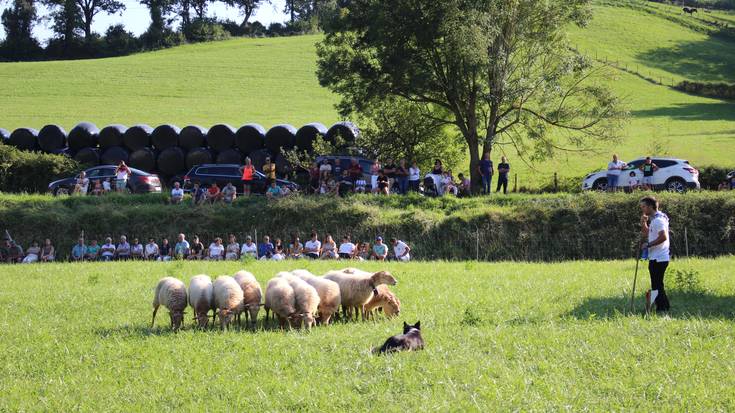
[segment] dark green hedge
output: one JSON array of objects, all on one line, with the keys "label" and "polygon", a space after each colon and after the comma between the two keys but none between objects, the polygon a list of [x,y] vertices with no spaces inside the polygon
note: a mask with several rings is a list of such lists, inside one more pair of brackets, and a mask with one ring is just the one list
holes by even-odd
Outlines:
[{"label": "dark green hedge", "polygon": [[[638,195],[614,194],[583,194],[577,195],[512,196],[468,199],[442,198],[357,196],[347,199],[324,197],[298,197],[269,202],[261,198],[240,199],[231,207],[209,206],[193,208],[188,205],[165,205],[165,197],[159,195],[55,198],[44,196],[0,196],[0,221],[24,247],[31,241],[50,237],[65,255],[83,229],[89,239],[126,234],[130,238],[167,237],[171,240],[180,231],[190,236],[197,234],[207,243],[214,237],[234,233],[241,239],[246,235],[269,235],[287,240],[294,231],[304,239],[312,229],[339,237],[346,233],[358,240],[371,241],[377,234],[404,239],[413,247],[416,256],[425,259],[475,259],[478,254],[481,260],[522,260],[549,261],[573,259],[607,259],[630,258],[637,238],[639,217]],[[735,253],[735,193],[716,193],[660,194],[663,209],[671,218],[673,252],[680,256],[684,254],[686,227],[691,255],[710,256]]]},{"label": "dark green hedge", "polygon": [[688,93],[699,96],[721,99],[735,99],[735,85],[724,83],[709,83],[697,82],[683,81],[674,86],[675,89]]},{"label": "dark green hedge", "polygon": [[11,146],[0,144],[0,192],[38,192],[42,193],[46,192],[50,182],[61,177],[72,176],[81,169],[77,162],[66,156],[23,151]]}]

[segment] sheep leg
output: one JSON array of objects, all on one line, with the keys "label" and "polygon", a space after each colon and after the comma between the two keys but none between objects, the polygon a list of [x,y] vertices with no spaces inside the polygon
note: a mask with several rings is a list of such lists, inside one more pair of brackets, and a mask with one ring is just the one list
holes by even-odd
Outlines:
[{"label": "sheep leg", "polygon": [[321,323],[324,325],[329,325],[329,322],[331,317],[331,313],[324,312],[320,318]]},{"label": "sheep leg", "polygon": [[155,306],[153,310],[152,321],[151,328],[153,328],[155,320],[156,314],[158,310],[159,307],[157,306]]}]

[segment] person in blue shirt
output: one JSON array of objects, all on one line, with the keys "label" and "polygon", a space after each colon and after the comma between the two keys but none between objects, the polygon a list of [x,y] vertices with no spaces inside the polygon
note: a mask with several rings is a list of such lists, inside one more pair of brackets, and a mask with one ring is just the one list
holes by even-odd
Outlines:
[{"label": "person in blue shirt", "polygon": [[178,259],[182,259],[186,258],[189,254],[190,248],[190,244],[185,239],[185,235],[182,233],[178,235],[177,244],[176,242],[174,249],[174,257]]},{"label": "person in blue shirt", "polygon": [[492,176],[494,172],[493,168],[493,164],[490,158],[490,152],[486,152],[483,157],[478,166],[478,170],[482,178],[482,190],[484,194],[491,194],[491,186]]},{"label": "person in blue shirt", "polygon": [[191,191],[192,199],[192,203],[194,206],[202,204],[206,198],[206,192],[207,192],[206,188],[201,187],[199,183],[195,182],[193,187]]},{"label": "person in blue shirt", "polygon": [[83,238],[79,238],[78,243],[73,247],[71,256],[71,260],[74,261],[82,261],[84,258],[87,248],[85,244],[84,245],[84,240]]},{"label": "person in blue shirt", "polygon": [[274,253],[274,247],[270,240],[269,236],[265,235],[263,241],[258,247],[258,259],[270,259]]},{"label": "person in blue shirt", "polygon": [[271,182],[270,186],[267,190],[266,194],[267,198],[277,198],[281,196],[282,195],[282,191],[275,181],[274,181],[272,182]]}]

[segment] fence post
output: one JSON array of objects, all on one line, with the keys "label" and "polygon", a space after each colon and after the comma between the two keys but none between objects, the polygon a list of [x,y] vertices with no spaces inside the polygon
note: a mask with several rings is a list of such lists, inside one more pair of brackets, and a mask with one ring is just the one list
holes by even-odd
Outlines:
[{"label": "fence post", "polygon": [[689,259],[689,255],[688,240],[688,234],[687,227],[684,228],[685,247],[685,251],[687,258],[688,259]]},{"label": "fence post", "polygon": [[476,261],[480,262],[479,261],[479,228],[480,227],[476,226]]},{"label": "fence post", "polygon": [[514,173],[514,183],[513,192],[516,193],[518,188],[518,180],[517,173]]},{"label": "fence post", "polygon": [[558,192],[558,176],[557,172],[554,172],[554,192]]}]

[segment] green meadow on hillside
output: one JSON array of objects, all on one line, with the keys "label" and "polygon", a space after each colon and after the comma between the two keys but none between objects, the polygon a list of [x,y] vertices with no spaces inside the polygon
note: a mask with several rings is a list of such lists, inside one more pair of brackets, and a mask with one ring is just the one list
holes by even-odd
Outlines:
[{"label": "green meadow on hillside", "polygon": [[[263,286],[278,271],[305,267],[316,273],[353,264],[329,262],[240,263],[236,262],[100,263],[2,266],[4,288],[0,289],[0,411],[389,411],[644,411],[732,411],[735,406],[735,386],[733,286],[728,268],[735,264],[734,258],[672,262],[667,284],[672,306],[671,316],[642,317],[641,308],[648,275],[639,272],[635,315],[627,314],[634,267],[633,261],[575,262],[549,264],[432,262],[359,266],[367,270],[389,269],[399,281],[392,289],[402,301],[400,317],[393,319],[319,326],[309,333],[271,329],[218,331],[194,330],[189,308],[184,331],[171,334],[166,309],[159,310],[156,326],[150,329],[151,303],[156,280],[169,274],[187,281],[195,274],[231,274],[244,266],[255,274]],[[413,324],[420,319],[426,347],[422,352],[375,356],[369,351],[400,331],[403,320]],[[676,269],[698,270],[696,289],[674,283],[672,273]]]},{"label": "green meadow on hillside", "polygon": [[[112,123],[157,125],[162,123],[211,125],[225,121],[237,126],[247,122],[257,122],[267,127],[284,122],[298,126],[315,121],[329,124],[339,119],[333,106],[339,98],[317,85],[314,48],[319,36],[262,39],[240,39],[184,46],[172,49],[111,59],[0,64],[0,126],[9,129],[24,126],[39,128],[48,123],[57,123],[67,128],[85,119],[100,125]],[[649,82],[634,74],[611,68],[609,84],[625,101],[631,116],[619,142],[599,142],[592,153],[567,152],[529,167],[505,145],[495,152],[507,151],[520,186],[535,187],[551,182],[554,172],[577,183],[585,173],[604,167],[613,150],[626,160],[648,154],[686,158],[694,165],[735,166],[730,155],[735,148],[735,103],[689,95]],[[693,26],[705,24],[693,16],[688,26],[681,23],[680,9],[674,6],[652,5],[645,1],[599,2],[589,28],[570,28],[570,41],[583,52],[601,61],[607,59],[649,77],[677,82],[681,80],[735,82],[735,41],[709,35]],[[702,13],[701,19],[735,20],[735,14],[723,12]],[[468,169],[465,162],[457,166],[455,173]],[[641,10],[652,7],[654,14]]]}]

